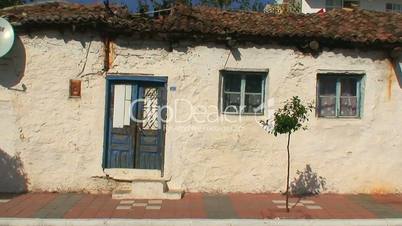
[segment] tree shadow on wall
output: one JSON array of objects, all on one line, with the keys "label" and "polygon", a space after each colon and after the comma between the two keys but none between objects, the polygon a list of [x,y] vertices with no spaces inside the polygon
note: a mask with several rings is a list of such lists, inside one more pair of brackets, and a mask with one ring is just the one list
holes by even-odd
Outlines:
[{"label": "tree shadow on wall", "polygon": [[297,170],[296,175],[297,173],[297,177],[294,178],[290,185],[291,194],[298,197],[309,196],[318,195],[321,191],[325,191],[326,189],[326,179],[320,176],[318,176],[316,172],[314,172],[309,164],[307,164],[305,168],[301,171]]},{"label": "tree shadow on wall", "polygon": [[27,176],[24,171],[23,164],[19,155],[11,156],[5,152],[0,148],[0,193],[21,193],[27,191],[28,180]]}]

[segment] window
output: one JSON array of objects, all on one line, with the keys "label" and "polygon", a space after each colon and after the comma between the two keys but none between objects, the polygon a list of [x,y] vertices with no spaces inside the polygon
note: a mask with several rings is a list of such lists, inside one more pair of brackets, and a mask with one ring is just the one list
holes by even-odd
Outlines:
[{"label": "window", "polygon": [[132,93],[132,88],[131,84],[116,84],[115,86],[114,84],[113,101],[113,128],[122,128],[125,126],[130,126],[131,105]]},{"label": "window", "polygon": [[342,8],[342,0],[326,0],[325,7],[328,11],[329,10],[337,8]]},{"label": "window", "polygon": [[222,92],[222,107],[221,112],[231,114],[264,114],[264,97],[265,83],[266,73],[256,72],[241,72],[223,71],[222,74],[223,83]]},{"label": "window", "polygon": [[354,8],[359,7],[360,3],[359,0],[326,0],[325,4],[327,5],[324,7],[328,10],[334,9],[337,8]]},{"label": "window", "polygon": [[360,117],[361,111],[360,107],[361,105],[361,84],[362,76],[357,75],[353,76],[348,75],[318,74],[317,107],[317,113],[319,117]]},{"label": "window", "polygon": [[402,4],[390,3],[386,3],[386,9],[384,9],[388,12],[402,12]]}]

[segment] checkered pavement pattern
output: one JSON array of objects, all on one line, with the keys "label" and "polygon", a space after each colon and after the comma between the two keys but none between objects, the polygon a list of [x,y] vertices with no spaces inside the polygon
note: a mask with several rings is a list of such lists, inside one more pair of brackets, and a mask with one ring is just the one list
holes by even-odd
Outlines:
[{"label": "checkered pavement pattern", "polygon": [[137,207],[142,207],[146,209],[147,210],[160,210],[163,201],[161,200],[121,200],[118,206],[116,206],[116,210],[128,210]]},{"label": "checkered pavement pattern", "polygon": [[[291,207],[295,207],[296,206],[300,207],[304,207],[308,209],[315,210],[321,210],[322,208],[322,207],[316,204],[315,201],[311,200],[300,200],[296,202],[290,202],[287,204]],[[272,200],[273,203],[276,204],[277,208],[282,209],[286,209],[286,200]]]}]

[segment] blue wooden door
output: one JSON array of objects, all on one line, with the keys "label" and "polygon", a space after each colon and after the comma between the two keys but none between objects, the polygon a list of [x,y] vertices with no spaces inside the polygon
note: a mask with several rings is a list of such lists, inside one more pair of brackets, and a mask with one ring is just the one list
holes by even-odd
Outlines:
[{"label": "blue wooden door", "polygon": [[145,169],[161,169],[163,161],[164,138],[165,118],[165,112],[161,110],[166,102],[166,90],[164,84],[146,83],[139,84],[138,93],[138,97],[142,100],[137,107],[137,118],[141,120],[137,125],[137,129],[136,133],[137,135],[135,152],[136,156],[136,163],[135,161],[136,168]]},{"label": "blue wooden door", "polygon": [[137,98],[136,93],[138,93],[138,85],[131,83],[117,83],[110,86],[110,98],[109,117],[109,131],[108,154],[108,168],[134,168],[134,159],[135,153],[134,153],[136,130],[135,124],[131,120],[131,100]]},{"label": "blue wooden door", "polygon": [[110,147],[109,154],[110,152],[109,164],[110,168],[133,168],[133,146],[131,128],[112,128],[110,140]]},{"label": "blue wooden door", "polygon": [[165,111],[160,110],[166,103],[166,90],[165,83],[160,82],[138,81],[121,81],[110,85],[110,89],[108,113],[109,117],[108,124],[108,142],[106,168],[128,168],[151,169],[163,169],[163,163],[164,153]]}]

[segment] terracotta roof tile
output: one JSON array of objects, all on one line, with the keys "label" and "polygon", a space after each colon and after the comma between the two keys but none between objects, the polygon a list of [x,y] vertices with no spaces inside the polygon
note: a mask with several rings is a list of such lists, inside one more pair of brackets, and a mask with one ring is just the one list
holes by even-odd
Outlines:
[{"label": "terracotta roof tile", "polygon": [[228,36],[240,38],[252,38],[261,40],[284,39],[291,40],[306,39],[329,40],[355,44],[372,45],[402,45],[402,13],[388,13],[360,10],[349,11],[340,9],[321,14],[274,15],[255,12],[237,12],[223,11],[218,9],[205,7],[195,7],[191,8],[183,5],[176,5],[169,15],[152,18],[131,15],[125,7],[111,7],[113,14],[107,11],[103,5],[84,5],[68,3],[46,3],[41,4],[19,6],[0,10],[0,16],[5,16],[17,27],[44,27],[52,25],[69,25],[88,26],[101,25],[99,27],[119,33],[128,33],[132,32],[198,34],[206,36],[210,35],[215,37],[222,36]]}]

